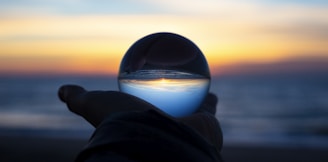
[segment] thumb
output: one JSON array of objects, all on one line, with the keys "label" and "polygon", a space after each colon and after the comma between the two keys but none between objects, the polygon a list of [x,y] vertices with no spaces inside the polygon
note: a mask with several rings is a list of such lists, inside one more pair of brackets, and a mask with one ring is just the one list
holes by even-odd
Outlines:
[{"label": "thumb", "polygon": [[82,105],[82,101],[81,97],[87,92],[84,88],[77,85],[64,85],[60,87],[58,92],[58,96],[62,102],[66,103],[70,111],[80,115],[83,114],[82,109],[81,110],[79,105]]},{"label": "thumb", "polygon": [[107,97],[103,91],[95,91],[89,92],[87,91],[83,88],[77,85],[64,85],[59,88],[58,95],[61,101],[63,101],[67,106],[70,111],[77,114],[81,116],[85,119],[91,124],[95,127],[105,118],[105,116],[109,114],[108,108],[109,106],[108,100],[111,97]]},{"label": "thumb", "polygon": [[79,86],[75,85],[64,85],[58,90],[58,95],[61,100],[67,104],[69,110],[83,117],[90,123],[94,126],[97,127],[107,115],[114,113],[128,111],[142,111],[152,109],[159,111],[156,107],[147,102],[136,97],[125,93],[114,91],[87,91],[83,88]]},{"label": "thumb", "polygon": [[216,114],[216,110],[218,102],[218,98],[215,94],[211,93],[208,93],[208,94],[204,100],[202,104],[198,110],[198,112],[206,112],[211,114],[214,115]]}]

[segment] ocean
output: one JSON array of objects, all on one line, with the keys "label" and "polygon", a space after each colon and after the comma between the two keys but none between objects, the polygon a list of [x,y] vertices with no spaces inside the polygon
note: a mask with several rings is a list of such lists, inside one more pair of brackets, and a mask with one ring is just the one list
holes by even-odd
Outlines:
[{"label": "ocean", "polygon": [[[218,96],[219,100],[216,117],[220,122],[223,131],[224,139],[224,144],[235,145],[252,145],[298,147],[321,147],[328,148],[328,75],[310,74],[308,75],[286,75],[282,76],[272,75],[264,75],[224,76],[212,78],[210,90]],[[57,92],[59,87],[64,84],[77,84],[82,86],[88,90],[118,90],[118,87],[116,78],[107,76],[0,76],[0,135],[23,136],[44,136],[54,138],[76,138],[85,139],[89,138],[92,133],[94,128],[80,117],[72,113],[67,109],[65,104],[58,99]]]}]

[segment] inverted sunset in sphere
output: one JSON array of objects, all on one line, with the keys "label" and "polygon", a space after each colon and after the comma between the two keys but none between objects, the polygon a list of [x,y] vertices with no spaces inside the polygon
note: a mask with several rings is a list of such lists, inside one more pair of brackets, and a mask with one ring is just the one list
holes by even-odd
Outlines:
[{"label": "inverted sunset in sphere", "polygon": [[204,56],[198,47],[191,41],[179,35],[171,33],[155,33],[142,38],[133,44],[126,53],[120,65],[118,80],[120,91],[136,96],[152,104],[163,111],[172,116],[179,117],[188,115],[196,111],[204,99],[208,92],[210,84],[210,74],[208,65]]}]

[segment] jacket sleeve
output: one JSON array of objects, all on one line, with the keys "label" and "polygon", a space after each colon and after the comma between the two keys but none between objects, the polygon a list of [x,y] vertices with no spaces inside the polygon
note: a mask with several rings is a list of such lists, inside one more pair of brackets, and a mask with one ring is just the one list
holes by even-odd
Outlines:
[{"label": "jacket sleeve", "polygon": [[182,162],[186,161],[191,162],[195,161],[196,162],[215,162],[220,161],[221,158],[215,147],[207,142],[204,138],[194,131],[193,129],[182,123],[171,119],[153,110],[146,110],[148,111],[128,112],[113,114],[107,117],[99,126],[95,131],[85,148],[79,154],[76,159],[77,162],[88,162],[109,161],[132,162],[136,161],[141,162],[168,162],[177,161]]}]

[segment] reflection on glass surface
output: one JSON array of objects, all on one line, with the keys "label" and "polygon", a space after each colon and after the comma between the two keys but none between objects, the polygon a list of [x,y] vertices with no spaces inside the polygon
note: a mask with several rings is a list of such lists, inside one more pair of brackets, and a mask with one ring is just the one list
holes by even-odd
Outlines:
[{"label": "reflection on glass surface", "polygon": [[140,39],[131,46],[126,53],[123,58],[120,65],[118,77],[119,87],[121,91],[135,96],[147,101],[170,115],[177,117],[190,115],[199,107],[206,95],[207,95],[210,83],[210,74],[209,67],[205,58],[200,49],[190,40],[178,34],[163,32],[148,35]]},{"label": "reflection on glass surface", "polygon": [[[210,80],[201,76],[187,73],[182,73],[175,71],[170,71],[164,70],[160,71],[156,70],[150,70],[146,71],[137,72],[137,75],[130,74],[128,78],[123,78],[119,79],[119,87],[121,91],[138,97],[145,100],[154,105],[165,112],[173,116],[179,117],[180,116],[185,116],[194,112],[199,106],[203,100],[206,95],[208,91]],[[137,77],[130,77],[135,76]]]}]

